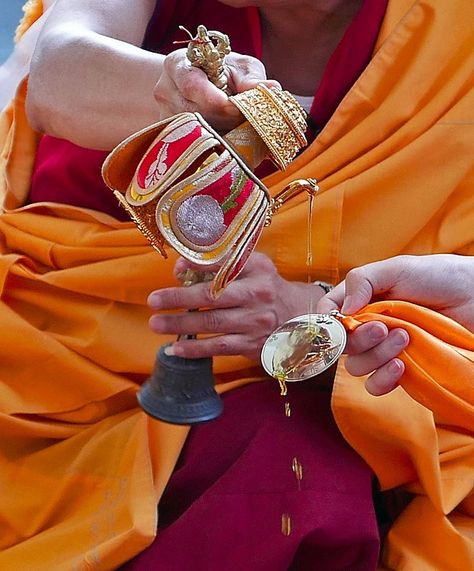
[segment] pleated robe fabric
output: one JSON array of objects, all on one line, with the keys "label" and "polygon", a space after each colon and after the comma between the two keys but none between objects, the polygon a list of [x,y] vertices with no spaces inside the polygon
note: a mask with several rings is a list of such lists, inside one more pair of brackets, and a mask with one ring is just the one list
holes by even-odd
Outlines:
[{"label": "pleated robe fabric", "polygon": [[[105,214],[65,205],[43,204],[23,206],[27,196],[38,136],[30,129],[24,113],[25,82],[0,118],[0,187],[6,211],[0,216],[0,322],[3,330],[0,351],[0,569],[114,569],[153,541],[157,522],[156,506],[186,438],[187,430],[150,420],[136,407],[135,392],[152,367],[157,346],[169,338],[148,332],[145,300],[150,290],[170,285],[174,255],[163,261],[131,223],[120,223]],[[274,194],[294,178],[317,177],[322,191],[315,202],[312,241],[315,278],[336,282],[352,267],[399,254],[455,252],[472,256],[474,227],[473,170],[472,26],[474,6],[470,0],[400,0],[390,3],[372,60],[312,145],[283,173],[271,175],[265,181]],[[448,368],[432,359],[430,385],[442,385],[451,396],[445,412],[442,397],[420,403],[411,397],[426,393],[408,385],[378,399],[367,394],[361,380],[349,377],[341,360],[335,378],[332,401],[333,414],[344,437],[374,470],[382,489],[404,489],[414,497],[391,527],[382,554],[382,568],[402,570],[466,570],[474,565],[473,439],[468,387],[472,384],[472,338],[465,332],[455,336],[453,363],[463,354],[465,364]],[[285,206],[265,232],[257,248],[270,255],[287,279],[306,279],[306,241],[300,238],[307,216],[307,200],[301,196]],[[242,357],[215,359],[216,379],[222,392],[260,379],[263,373]],[[463,414],[454,414],[450,406],[457,396]],[[442,327],[459,332],[457,325],[446,319]],[[400,319],[410,322],[414,313],[402,314]],[[434,323],[429,316],[424,328]]]}]

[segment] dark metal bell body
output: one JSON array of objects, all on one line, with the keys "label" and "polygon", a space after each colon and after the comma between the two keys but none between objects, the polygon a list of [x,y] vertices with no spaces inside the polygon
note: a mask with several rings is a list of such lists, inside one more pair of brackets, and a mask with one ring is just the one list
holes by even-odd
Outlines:
[{"label": "dark metal bell body", "polygon": [[223,402],[215,390],[212,369],[212,358],[189,359],[166,355],[164,351],[167,345],[163,345],[159,350],[152,375],[143,386],[137,396],[140,405],[146,413],[155,418],[169,423],[182,425],[199,423],[211,420],[219,416],[223,409]]}]

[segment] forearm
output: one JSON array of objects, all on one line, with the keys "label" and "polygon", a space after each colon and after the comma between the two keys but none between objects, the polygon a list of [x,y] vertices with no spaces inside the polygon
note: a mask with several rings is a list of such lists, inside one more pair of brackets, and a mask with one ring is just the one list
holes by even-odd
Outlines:
[{"label": "forearm", "polygon": [[68,24],[59,28],[55,28],[43,35],[32,62],[29,82],[27,106],[28,117],[36,129],[54,136],[67,139],[81,146],[97,149],[109,150],[127,136],[157,120],[157,104],[153,95],[153,89],[162,69],[163,55],[148,52],[128,43]]}]

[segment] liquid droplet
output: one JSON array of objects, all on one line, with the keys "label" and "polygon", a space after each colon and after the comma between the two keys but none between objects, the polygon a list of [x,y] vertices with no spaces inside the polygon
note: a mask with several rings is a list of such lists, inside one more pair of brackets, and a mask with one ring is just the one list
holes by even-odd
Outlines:
[{"label": "liquid droplet", "polygon": [[283,515],[282,513],[281,524],[281,530],[283,535],[288,537],[291,533],[291,518],[289,514],[285,513]]},{"label": "liquid droplet", "polygon": [[291,409],[290,404],[289,402],[285,402],[285,415],[286,417],[290,417],[291,415]]},{"label": "liquid droplet", "polygon": [[292,471],[293,471],[298,482],[298,489],[301,489],[301,481],[303,478],[303,467],[296,457],[292,459]]},{"label": "liquid droplet", "polygon": [[274,374],[277,379],[279,383],[280,389],[280,395],[282,396],[286,396],[287,394],[286,376],[282,374]]}]

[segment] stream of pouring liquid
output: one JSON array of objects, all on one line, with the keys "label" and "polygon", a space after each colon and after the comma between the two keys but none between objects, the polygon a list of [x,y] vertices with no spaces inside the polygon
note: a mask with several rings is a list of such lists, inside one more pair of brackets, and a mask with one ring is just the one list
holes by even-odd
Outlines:
[{"label": "stream of pouring liquid", "polygon": [[[312,282],[311,270],[313,261],[312,256],[312,241],[311,237],[312,231],[313,203],[313,195],[309,194],[307,246],[307,257],[306,261],[307,271],[307,279],[308,283]],[[303,478],[303,466],[297,457],[293,457],[291,464],[291,468],[296,478],[299,492],[301,490],[301,482]],[[290,513],[283,513],[281,517],[281,533],[287,537],[291,534],[292,528],[292,522]],[[288,388],[286,382],[288,371],[280,371],[276,376],[279,383],[281,396],[286,397],[288,393]],[[285,399],[284,408],[286,418],[291,417],[291,406],[289,401]],[[312,296],[310,296],[309,301],[308,314],[313,315],[313,305]],[[307,327],[311,327],[310,322]]]}]

